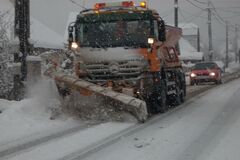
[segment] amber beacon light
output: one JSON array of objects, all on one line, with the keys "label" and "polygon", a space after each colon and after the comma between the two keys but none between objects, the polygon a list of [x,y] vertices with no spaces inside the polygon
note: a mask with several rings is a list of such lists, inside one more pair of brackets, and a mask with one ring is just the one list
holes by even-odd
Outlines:
[{"label": "amber beacon light", "polygon": [[145,1],[143,1],[140,3],[140,7],[145,8],[146,8],[147,5]]},{"label": "amber beacon light", "polygon": [[101,9],[111,7],[133,7],[134,6],[134,2],[132,1],[125,1],[121,2],[117,2],[103,3],[96,3],[95,5],[95,9]]}]

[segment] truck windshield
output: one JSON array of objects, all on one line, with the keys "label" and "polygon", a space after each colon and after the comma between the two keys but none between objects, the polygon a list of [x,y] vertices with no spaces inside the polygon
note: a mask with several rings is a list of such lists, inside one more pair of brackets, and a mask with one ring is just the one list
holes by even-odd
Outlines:
[{"label": "truck windshield", "polygon": [[120,21],[106,22],[86,23],[82,23],[77,25],[77,37],[80,42],[81,47],[82,46],[97,47],[117,47],[121,46],[144,47],[147,45],[147,40],[150,35],[150,20],[135,20],[133,21]]}]

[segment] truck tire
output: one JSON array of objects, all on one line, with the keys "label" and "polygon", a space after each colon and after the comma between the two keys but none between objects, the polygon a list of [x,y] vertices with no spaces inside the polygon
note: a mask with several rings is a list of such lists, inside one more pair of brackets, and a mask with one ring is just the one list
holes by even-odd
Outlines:
[{"label": "truck tire", "polygon": [[172,94],[168,96],[168,102],[170,105],[170,106],[174,107],[180,105],[182,102],[184,98],[184,96],[183,92],[180,88],[178,84],[176,87],[176,94]]},{"label": "truck tire", "polygon": [[185,91],[183,90],[181,91],[181,95],[180,99],[181,103],[184,103],[185,101]]},{"label": "truck tire", "polygon": [[176,91],[174,103],[174,104],[172,105],[177,106],[181,104],[181,100],[183,95],[183,93],[180,88],[178,84],[176,87]]},{"label": "truck tire", "polygon": [[167,94],[165,85],[158,88],[161,88],[156,92],[153,94],[152,95],[151,99],[148,101],[150,105],[151,108],[150,109],[151,113],[163,113],[167,111],[168,110],[167,99]]},{"label": "truck tire", "polygon": [[166,87],[163,87],[161,90],[161,94],[160,107],[159,112],[162,113],[166,112],[168,110],[167,99]]}]

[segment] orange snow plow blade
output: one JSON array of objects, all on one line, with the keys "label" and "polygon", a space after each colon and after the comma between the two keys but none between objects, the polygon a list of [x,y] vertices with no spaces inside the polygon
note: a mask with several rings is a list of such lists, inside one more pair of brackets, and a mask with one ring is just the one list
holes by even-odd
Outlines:
[{"label": "orange snow plow blade", "polygon": [[145,101],[143,101],[134,97],[120,93],[114,91],[108,88],[102,87],[84,80],[76,78],[72,76],[61,74],[57,74],[53,77],[58,85],[62,86],[63,84],[63,86],[72,90],[88,96],[93,95],[91,94],[106,98],[109,98],[115,102],[120,105],[115,105],[112,107],[117,107],[116,109],[122,110],[130,113],[138,119],[138,121],[143,122],[147,120],[148,116],[147,107]]}]

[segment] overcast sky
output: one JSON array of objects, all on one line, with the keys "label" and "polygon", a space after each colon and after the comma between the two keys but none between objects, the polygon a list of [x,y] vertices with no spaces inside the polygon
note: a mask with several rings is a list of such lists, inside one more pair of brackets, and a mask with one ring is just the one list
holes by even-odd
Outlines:
[{"label": "overcast sky", "polygon": [[[82,9],[77,5],[71,2],[72,1],[76,2],[77,4],[84,5],[88,8],[92,8],[96,2],[101,2],[120,1],[118,0],[84,0],[66,0],[30,0],[31,4],[31,16],[38,20],[59,34],[65,34],[67,24],[67,20],[70,12],[78,12]],[[200,27],[201,37],[202,41],[206,44],[208,44],[208,38],[207,15],[207,10],[206,12],[207,4],[207,0],[179,0],[179,22],[185,22],[189,23],[191,22],[196,24]],[[219,16],[220,16],[225,20],[229,20],[230,24],[240,24],[240,0],[210,0],[214,5]],[[162,18],[166,20],[168,24],[174,24],[174,0],[148,0],[149,4],[149,8],[156,9],[160,14]],[[220,46],[224,46],[225,42],[225,25],[221,20],[217,20],[217,15],[215,11],[212,18],[213,20],[212,26],[213,30],[214,48],[218,48]],[[231,27],[230,35],[230,39],[233,39],[234,35],[234,29],[235,28]],[[3,5],[5,0],[0,0],[0,10]],[[134,0],[135,3],[139,3],[141,0]],[[9,1],[15,1],[11,0]]]},{"label": "overcast sky", "polygon": [[[207,11],[202,9],[207,9],[207,0],[179,0],[179,22],[192,22],[197,24],[200,28],[203,42],[208,42],[208,36],[207,15]],[[239,24],[240,26],[240,0],[211,0],[215,7],[217,12],[224,20],[228,20],[232,25]],[[148,0],[150,8],[156,9],[165,20],[170,24],[174,24],[174,0]],[[225,25],[216,18],[217,14],[216,16],[215,12],[212,18],[213,22],[212,24],[213,34],[213,38],[215,42],[216,48],[220,44],[225,44]],[[92,0],[85,0],[85,6],[91,7],[94,3],[100,1]],[[234,29],[235,28],[231,27],[230,38],[234,38]],[[84,4],[82,0],[74,0],[80,4]],[[135,0],[135,2],[140,2],[140,0]],[[113,1],[111,0],[104,0],[107,1]]]}]

